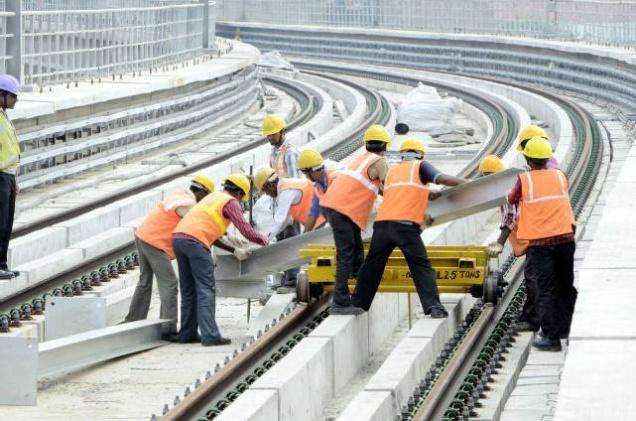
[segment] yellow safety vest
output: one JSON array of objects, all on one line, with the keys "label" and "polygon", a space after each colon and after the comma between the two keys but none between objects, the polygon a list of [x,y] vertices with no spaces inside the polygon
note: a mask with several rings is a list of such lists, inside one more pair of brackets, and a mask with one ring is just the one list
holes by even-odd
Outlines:
[{"label": "yellow safety vest", "polygon": [[13,125],[7,117],[3,110],[0,113],[0,171],[5,171],[14,167],[19,163],[20,157],[20,148],[16,130]]}]

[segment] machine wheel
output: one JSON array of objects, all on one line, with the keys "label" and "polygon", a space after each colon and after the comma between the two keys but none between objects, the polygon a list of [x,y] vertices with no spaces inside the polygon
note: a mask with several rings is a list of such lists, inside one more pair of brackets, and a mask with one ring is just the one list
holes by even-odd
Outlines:
[{"label": "machine wheel", "polygon": [[296,289],[297,299],[298,302],[302,302],[309,303],[311,299],[311,291],[307,273],[305,272],[300,272],[297,277],[297,285]]},{"label": "machine wheel", "polygon": [[487,276],[484,282],[483,287],[483,296],[484,302],[491,303],[496,306],[499,296],[498,280],[498,276],[496,274],[492,274]]}]

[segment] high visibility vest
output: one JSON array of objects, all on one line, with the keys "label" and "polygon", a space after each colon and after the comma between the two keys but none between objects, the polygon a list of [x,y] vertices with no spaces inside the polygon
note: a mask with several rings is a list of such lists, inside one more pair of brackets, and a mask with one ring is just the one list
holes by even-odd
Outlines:
[{"label": "high visibility vest", "polygon": [[217,240],[225,234],[231,222],[231,221],[223,216],[223,208],[233,197],[227,193],[221,191],[209,194],[193,207],[179,223],[174,230],[174,233],[179,233],[186,234],[197,239],[201,242],[209,247]]},{"label": "high visibility vest", "polygon": [[311,208],[312,200],[312,191],[313,187],[311,182],[305,178],[306,179],[283,178],[279,178],[279,192],[287,190],[298,190],[301,194],[301,198],[290,206],[289,213],[295,222],[305,224]]},{"label": "high visibility vest", "polygon": [[20,147],[16,130],[11,121],[7,117],[4,111],[0,111],[0,171],[5,171],[17,166],[20,160]]},{"label": "high visibility vest", "polygon": [[165,252],[171,260],[175,258],[174,252],[172,246],[172,234],[177,224],[181,221],[181,217],[176,212],[177,208],[186,206],[189,207],[196,205],[196,201],[194,197],[186,192],[176,192],[171,194],[153,209],[144,220],[135,232],[136,236],[143,241]]},{"label": "high visibility vest", "polygon": [[575,220],[568,193],[568,183],[566,177],[560,170],[552,169],[526,171],[520,175],[520,179],[522,187],[522,198],[520,204],[520,211],[517,238],[521,240],[534,240],[572,233]]},{"label": "high visibility vest", "polygon": [[421,181],[419,173],[420,165],[422,161],[418,160],[412,161],[404,161],[389,170],[384,183],[384,199],[379,208],[376,221],[410,221],[420,225],[424,222],[428,202],[429,190],[427,186]]},{"label": "high visibility vest", "polygon": [[368,223],[369,216],[371,212],[381,184],[381,180],[372,180],[369,178],[368,171],[371,166],[378,161],[383,158],[379,155],[369,152],[365,152],[356,159],[347,169],[340,171],[338,176],[333,181],[333,182],[321,200],[321,206],[329,208],[347,216],[362,230],[366,230]]},{"label": "high visibility vest", "polygon": [[273,160],[272,167],[277,175],[282,178],[290,177],[289,176],[287,163],[285,157],[286,153],[292,146],[288,144],[286,144],[281,146],[278,150],[278,154],[276,156]]}]

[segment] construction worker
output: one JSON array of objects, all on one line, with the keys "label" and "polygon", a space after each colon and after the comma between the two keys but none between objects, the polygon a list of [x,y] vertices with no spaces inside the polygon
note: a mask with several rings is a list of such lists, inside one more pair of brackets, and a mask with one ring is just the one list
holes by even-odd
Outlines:
[{"label": "construction worker", "polygon": [[[536,125],[528,125],[521,131],[518,137],[517,144],[517,150],[523,153],[525,146],[530,139],[534,137],[540,137],[544,139],[550,141],[549,137],[545,131],[540,127]],[[553,156],[548,159],[547,164],[547,168],[552,169],[560,169],[559,163]]]},{"label": "construction worker", "polygon": [[[500,229],[500,234],[497,240],[489,245],[486,251],[492,258],[502,253],[505,242],[509,240],[512,248],[513,253],[516,257],[525,256],[529,242],[517,239],[518,219],[518,206],[506,203],[500,207],[501,220]],[[540,318],[537,306],[537,279],[531,275],[532,264],[528,264],[528,257],[526,256],[524,267],[524,281],[526,289],[526,299],[516,327],[518,331],[537,331],[539,328]],[[481,175],[485,176],[505,170],[505,166],[499,158],[493,155],[488,155],[481,163],[479,169]]]},{"label": "construction worker", "polygon": [[298,152],[296,148],[285,139],[286,129],[287,125],[284,119],[280,116],[276,114],[270,114],[265,117],[262,122],[262,132],[272,146],[270,161],[270,165],[280,177],[287,178],[300,178],[301,176],[297,166]]},{"label": "construction worker", "polygon": [[[259,245],[264,246],[268,244],[268,240],[252,228],[245,219],[239,200],[246,200],[251,188],[249,179],[244,174],[232,174],[224,180],[222,191],[209,194],[193,207],[177,225],[172,236],[172,243],[179,269],[179,283],[181,295],[181,327],[179,333],[179,341],[183,343],[200,342],[205,346],[230,344],[231,340],[222,336],[215,321],[215,293],[214,264],[210,250],[212,245],[226,248],[219,240],[226,232],[230,225],[234,224],[240,233],[248,240]],[[198,327],[201,331],[201,336],[198,335]]]},{"label": "construction worker", "polygon": [[419,139],[405,139],[400,146],[401,163],[389,170],[384,183],[384,199],[379,208],[373,228],[373,233],[368,253],[359,272],[356,286],[352,299],[352,305],[368,311],[382,279],[386,264],[393,250],[397,247],[401,250],[407,263],[425,314],[429,314],[433,318],[443,318],[449,316],[439,299],[436,281],[436,274],[428,258],[421,234],[429,198],[429,182],[453,187],[462,184],[467,180],[441,173],[429,163],[424,161],[424,145]]},{"label": "construction worker", "polygon": [[366,151],[355,159],[352,163],[335,178],[320,201],[322,212],[326,217],[332,229],[336,251],[336,275],[331,314],[358,314],[363,311],[356,307],[351,306],[351,299],[348,287],[348,281],[351,276],[355,277],[364,259],[364,253],[361,235],[361,230],[366,230],[373,206],[388,170],[388,166],[384,155],[391,140],[390,136],[386,128],[380,125],[372,125],[366,130],[363,139]]},{"label": "construction worker", "polygon": [[[279,241],[296,236],[300,234],[300,224],[305,224],[310,211],[312,196],[312,183],[306,179],[280,178],[272,167],[261,167],[254,173],[254,184],[261,194],[266,194],[275,200],[274,224],[267,236],[270,241]],[[286,271],[281,281],[281,287],[276,290],[280,293],[290,292],[295,288],[299,269],[293,268]]]},{"label": "construction worker", "polygon": [[538,136],[528,140],[523,152],[530,170],[521,174],[516,184],[508,195],[508,203],[519,205],[518,238],[529,242],[526,265],[531,265],[532,276],[538,281],[538,304],[542,334],[534,340],[533,346],[541,350],[552,351],[561,351],[560,338],[568,336],[577,293],[573,285],[574,277],[573,266],[574,262],[575,242],[574,234],[575,220],[568,193],[568,182],[566,177],[559,169],[549,169],[546,164],[553,155],[549,140]]},{"label": "construction worker", "polygon": [[314,185],[311,207],[304,228],[306,233],[316,228],[320,228],[323,224],[315,225],[321,216],[320,205],[320,200],[324,195],[328,188],[332,183],[337,174],[337,171],[331,171],[326,168],[324,161],[320,153],[314,150],[304,150],[299,154],[298,165],[300,170]]},{"label": "construction worker", "polygon": [[157,276],[157,284],[161,301],[160,318],[172,320],[162,327],[163,338],[170,341],[177,341],[177,310],[178,281],[171,262],[176,257],[172,248],[172,233],[178,223],[196,203],[200,202],[205,196],[214,191],[214,182],[204,175],[197,175],[191,181],[189,190],[172,193],[157,205],[144,220],[135,232],[135,242],[139,257],[140,275],[125,321],[130,322],[147,318],[151,298],[153,282],[153,276]]},{"label": "construction worker", "polygon": [[20,87],[18,80],[13,76],[3,73],[0,77],[0,279],[10,279],[20,274],[16,271],[10,270],[8,266],[8,248],[13,226],[16,197],[18,190],[16,178],[21,151],[16,130],[6,113],[6,109],[13,109],[18,99]]}]

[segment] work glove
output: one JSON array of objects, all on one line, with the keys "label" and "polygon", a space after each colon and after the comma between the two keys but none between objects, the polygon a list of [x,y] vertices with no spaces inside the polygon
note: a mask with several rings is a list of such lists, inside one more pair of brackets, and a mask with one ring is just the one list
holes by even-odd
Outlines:
[{"label": "work glove", "polygon": [[228,233],[226,233],[221,240],[223,242],[228,245],[232,247],[237,247],[242,248],[247,247],[250,243],[250,242],[242,237]]},{"label": "work glove", "polygon": [[233,255],[240,261],[246,260],[251,254],[251,250],[247,248],[241,248],[239,247],[234,249]]},{"label": "work glove", "polygon": [[503,250],[503,245],[502,245],[497,242],[492,242],[494,243],[489,244],[485,251],[491,257],[495,257],[499,255]]}]

